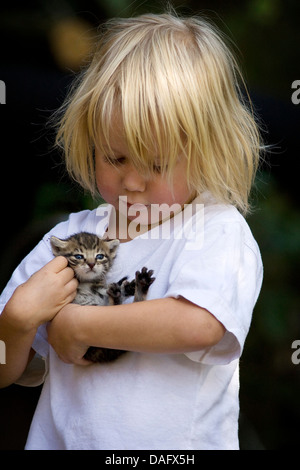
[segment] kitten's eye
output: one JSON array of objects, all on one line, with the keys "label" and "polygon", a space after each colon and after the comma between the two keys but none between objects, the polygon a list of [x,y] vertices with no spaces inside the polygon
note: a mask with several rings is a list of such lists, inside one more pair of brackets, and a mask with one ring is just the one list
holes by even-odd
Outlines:
[{"label": "kitten's eye", "polygon": [[102,254],[97,254],[95,258],[97,260],[102,260],[104,257],[104,255]]},{"label": "kitten's eye", "polygon": [[74,254],[75,259],[80,260],[81,260],[85,257],[81,254],[76,254],[75,256]]}]

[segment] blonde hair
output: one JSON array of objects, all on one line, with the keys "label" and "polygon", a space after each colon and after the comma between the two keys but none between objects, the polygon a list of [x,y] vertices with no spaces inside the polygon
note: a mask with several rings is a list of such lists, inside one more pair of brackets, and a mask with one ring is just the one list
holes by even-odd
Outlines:
[{"label": "blonde hair", "polygon": [[109,146],[109,132],[117,113],[122,117],[123,128],[134,165],[149,176],[154,172],[153,153],[159,156],[161,170],[171,178],[173,170],[179,156],[187,159],[187,179],[190,189],[200,194],[204,191],[210,191],[218,201],[235,205],[241,212],[246,213],[249,207],[249,195],[258,165],[261,145],[259,131],[252,112],[244,101],[239,83],[241,76],[235,59],[216,28],[203,19],[195,17],[178,17],[174,14],[148,14],[133,18],[113,19],[103,25],[98,46],[90,65],[79,78],[64,105],[57,136],[57,143],[64,151],[67,170],[73,178],[92,193],[96,192],[94,161],[95,145],[103,151]]}]

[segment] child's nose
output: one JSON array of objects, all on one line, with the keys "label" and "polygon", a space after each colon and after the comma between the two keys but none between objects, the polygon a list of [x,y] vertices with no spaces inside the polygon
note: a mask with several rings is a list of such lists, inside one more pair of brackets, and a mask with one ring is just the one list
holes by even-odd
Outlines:
[{"label": "child's nose", "polygon": [[129,164],[130,165],[126,165],[126,170],[124,167],[123,181],[123,185],[125,190],[130,191],[144,191],[146,185],[145,178],[140,174],[136,168]]}]

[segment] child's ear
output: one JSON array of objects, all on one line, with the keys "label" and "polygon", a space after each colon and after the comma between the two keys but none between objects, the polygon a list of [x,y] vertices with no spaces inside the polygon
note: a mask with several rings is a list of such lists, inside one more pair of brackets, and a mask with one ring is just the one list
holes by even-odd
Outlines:
[{"label": "child's ear", "polygon": [[109,249],[110,253],[113,258],[116,256],[116,252],[119,246],[120,242],[118,239],[116,239],[114,240],[108,241],[106,242]]},{"label": "child's ear", "polygon": [[65,240],[60,239],[54,236],[51,236],[50,241],[51,246],[53,254],[58,257],[61,253],[61,251],[65,249],[67,245],[67,241]]}]

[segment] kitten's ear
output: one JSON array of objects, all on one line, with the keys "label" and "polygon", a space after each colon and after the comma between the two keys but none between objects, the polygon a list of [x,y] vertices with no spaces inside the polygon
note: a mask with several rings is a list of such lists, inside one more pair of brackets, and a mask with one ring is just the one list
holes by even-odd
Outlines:
[{"label": "kitten's ear", "polygon": [[114,258],[116,256],[116,252],[119,246],[120,242],[120,241],[116,239],[114,240],[108,241],[106,242],[108,247],[110,251],[111,256]]},{"label": "kitten's ear", "polygon": [[68,243],[66,240],[63,240],[58,238],[54,236],[51,236],[50,241],[51,246],[53,253],[55,256],[59,256],[61,253],[66,247]]}]

